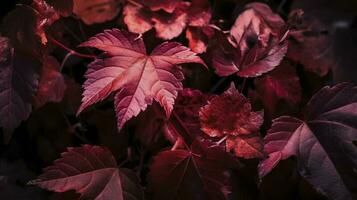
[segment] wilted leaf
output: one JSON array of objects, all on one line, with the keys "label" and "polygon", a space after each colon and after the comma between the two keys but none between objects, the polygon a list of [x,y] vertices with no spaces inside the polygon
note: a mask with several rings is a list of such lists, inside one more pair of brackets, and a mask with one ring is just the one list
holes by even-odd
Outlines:
[{"label": "wilted leaf", "polygon": [[115,92],[115,108],[117,115],[119,130],[130,117],[138,115],[141,110],[145,110],[147,105],[151,104],[154,98],[165,109],[167,117],[171,113],[176,96],[177,97],[178,91],[182,89],[182,83],[183,75],[178,64],[189,63],[194,62],[204,64],[203,61],[187,48],[178,43],[170,42],[163,43],[155,48],[149,56],[147,53],[142,38],[138,38],[138,35],[114,29],[97,35],[81,45],[100,49],[106,52],[103,58],[99,58],[90,64],[86,76],[87,80],[84,84],[83,102],[78,112],[79,113],[87,107],[106,98],[110,93]]},{"label": "wilted leaf", "polygon": [[130,171],[126,169],[118,169],[115,159],[107,149],[97,146],[84,145],[83,147],[69,148],[67,152],[62,153],[62,158],[55,161],[53,166],[48,167],[44,169],[44,173],[35,180],[29,182],[29,184],[38,186],[42,188],[57,192],[64,192],[70,190],[75,190],[76,192],[81,194],[81,199],[108,200],[120,200],[143,199],[143,195],[136,176]]},{"label": "wilted leaf", "polygon": [[261,179],[267,174],[282,160],[286,159],[291,156],[296,156],[298,161],[298,167],[300,174],[318,190],[332,199],[341,200],[350,200],[355,199],[356,195],[351,192],[356,191],[357,181],[356,169],[357,167],[357,148],[353,142],[357,140],[357,88],[351,84],[340,84],[332,87],[325,87],[312,97],[307,108],[307,114],[303,121],[289,116],[285,116],[275,119],[272,126],[264,140],[265,144],[264,151],[270,155],[260,163],[259,170]]}]

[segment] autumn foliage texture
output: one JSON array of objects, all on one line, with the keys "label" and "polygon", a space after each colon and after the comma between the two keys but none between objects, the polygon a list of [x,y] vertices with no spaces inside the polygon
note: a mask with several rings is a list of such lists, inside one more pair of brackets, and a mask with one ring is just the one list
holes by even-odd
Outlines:
[{"label": "autumn foliage texture", "polygon": [[[5,143],[11,144],[13,132],[31,130],[33,139],[44,133],[43,122],[52,117],[64,118],[67,129],[61,129],[60,138],[76,138],[76,142],[54,143],[54,155],[58,156],[57,147],[63,151],[53,164],[43,169],[43,173],[27,183],[27,187],[35,186],[59,193],[74,190],[78,195],[74,198],[100,200],[132,200],[136,199],[175,200],[282,199],[290,197],[265,195],[266,182],[270,180],[270,187],[274,188],[274,176],[289,172],[293,179],[303,182],[302,193],[309,191],[309,199],[353,200],[357,198],[357,86],[347,82],[340,83],[329,78],[338,64],[328,44],[330,40],[318,18],[313,18],[302,10],[286,8],[285,1],[280,2],[278,9],[272,9],[271,5],[256,2],[238,3],[233,20],[219,15],[219,5],[232,4],[233,1],[183,0],[34,0],[21,2],[2,19],[0,42],[0,123]],[[46,113],[49,106],[55,107],[56,113]],[[51,122],[52,131],[58,130],[55,120]],[[53,156],[43,162],[47,165],[54,160]],[[94,131],[99,139],[87,136]],[[5,185],[9,183],[0,177],[0,183]],[[289,198],[304,199],[294,194]]]}]

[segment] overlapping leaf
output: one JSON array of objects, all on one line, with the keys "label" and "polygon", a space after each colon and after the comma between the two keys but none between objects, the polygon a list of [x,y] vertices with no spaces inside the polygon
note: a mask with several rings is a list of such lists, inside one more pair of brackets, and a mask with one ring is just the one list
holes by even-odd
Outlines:
[{"label": "overlapping leaf", "polygon": [[73,13],[75,14],[82,19],[84,23],[88,24],[101,23],[114,19],[117,15],[120,9],[120,4],[121,0],[90,0],[92,1],[84,0],[73,0]]},{"label": "overlapping leaf", "polygon": [[235,73],[239,76],[244,77],[256,77],[273,69],[280,64],[287,51],[286,35],[287,31],[285,23],[280,16],[272,12],[270,8],[266,5],[261,3],[253,3],[247,5],[245,11],[240,15],[239,15],[230,31],[230,35],[227,37],[226,41],[220,42],[214,51],[213,58],[213,64],[218,75],[223,76],[227,76]]},{"label": "overlapping leaf", "polygon": [[[302,94],[299,77],[298,76],[295,67],[288,62],[284,60],[279,66],[270,72],[254,80],[255,90],[258,97],[264,106],[264,110],[266,115],[272,120],[272,116],[276,116],[277,113],[282,112],[290,110],[286,108],[291,108],[297,107],[300,103]],[[285,103],[287,105],[284,108]],[[280,110],[284,109],[284,111]]]},{"label": "overlapping leaf", "polygon": [[307,15],[302,18],[302,23],[297,26],[297,30],[291,32],[290,34],[289,47],[287,55],[289,58],[303,65],[306,70],[315,73],[320,76],[325,76],[337,63],[336,58],[333,51],[333,45],[332,36],[331,32],[327,32],[327,27],[322,24],[318,19],[309,18]]},{"label": "overlapping leaf", "polygon": [[205,133],[211,137],[222,137],[226,136],[227,138],[226,146],[228,151],[234,151],[237,156],[247,158],[262,157],[262,144],[258,133],[263,121],[263,112],[252,112],[251,104],[244,96],[237,91],[233,83],[232,83],[230,88],[225,93],[210,100],[206,106],[202,107],[199,113],[201,124],[201,128]]},{"label": "overlapping leaf", "polygon": [[264,140],[266,144],[264,148],[269,157],[262,161],[259,167],[260,177],[264,177],[267,174],[282,160],[286,159],[291,156],[296,156],[298,160],[298,168],[301,175],[321,192],[332,199],[341,200],[351,200],[356,198],[356,194],[352,194],[351,191],[356,191],[357,179],[356,171],[357,165],[357,148],[353,142],[357,140],[357,88],[351,84],[339,84],[332,87],[326,87],[322,89],[310,100],[306,117],[303,121],[289,116],[284,116],[276,119]]},{"label": "overlapping leaf", "polygon": [[66,88],[65,80],[60,71],[60,66],[58,62],[54,57],[49,56],[45,58],[44,57],[44,62],[42,67],[42,71],[37,92],[35,98],[34,103],[36,107],[40,107],[48,102],[60,102],[64,96],[64,95]]},{"label": "overlapping leaf", "polygon": [[168,0],[159,1],[147,0],[143,1],[133,0],[128,2],[124,8],[124,21],[128,27],[128,29],[132,32],[141,34],[146,32],[153,28],[156,30],[156,34],[159,38],[166,39],[171,39],[176,37],[182,33],[186,26],[202,27],[208,25],[211,17],[211,13],[209,1],[205,0],[192,0],[191,2],[179,0],[167,1]]},{"label": "overlapping leaf", "polygon": [[143,199],[143,194],[139,185],[138,180],[134,173],[126,169],[118,169],[117,164],[113,156],[107,149],[97,146],[83,145],[85,146],[74,148],[68,148],[67,152],[62,153],[62,158],[55,161],[53,166],[48,167],[44,169],[44,173],[35,180],[28,183],[42,188],[57,192],[64,192],[70,190],[75,190],[76,192],[81,194],[81,199],[106,200],[139,200]]},{"label": "overlapping leaf", "polygon": [[0,37],[0,126],[10,132],[18,126],[23,120],[27,119],[32,109],[32,99],[36,91],[38,83],[38,76],[36,68],[31,62],[29,62],[22,57],[17,56],[14,49],[11,45],[8,38]]},{"label": "overlapping leaf", "polygon": [[158,154],[154,159],[153,163],[150,168],[150,172],[148,176],[149,186],[154,193],[154,198],[158,200],[168,200],[172,199],[185,200],[195,200],[200,199],[213,200],[222,200],[227,199],[230,192],[229,183],[229,174],[230,170],[237,168],[237,164],[235,160],[218,146],[212,146],[208,143],[202,143],[195,141],[191,147],[191,151],[183,150],[165,151]]},{"label": "overlapping leaf", "polygon": [[174,102],[177,95],[178,91],[182,89],[182,83],[183,75],[178,64],[188,63],[192,62],[204,64],[203,61],[187,48],[178,43],[170,42],[163,43],[155,48],[150,55],[147,55],[143,41],[138,35],[114,29],[97,35],[81,45],[82,46],[94,47],[106,52],[103,58],[98,58],[88,66],[88,70],[85,76],[87,79],[84,85],[83,101],[78,113],[90,105],[106,98],[110,93],[115,92],[115,108],[117,115],[118,123],[118,127],[121,128],[127,120],[136,115],[142,110],[146,109],[147,105],[151,104],[154,98],[165,110],[168,117],[173,109]]}]

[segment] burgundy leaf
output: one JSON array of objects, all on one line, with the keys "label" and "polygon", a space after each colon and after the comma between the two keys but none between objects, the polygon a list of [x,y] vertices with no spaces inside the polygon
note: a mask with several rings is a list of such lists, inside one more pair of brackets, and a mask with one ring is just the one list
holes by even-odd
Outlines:
[{"label": "burgundy leaf", "polygon": [[36,96],[35,97],[35,103],[34,103],[37,108],[42,106],[48,102],[60,102],[64,96],[65,90],[66,90],[66,86],[64,78],[59,70],[60,70],[60,66],[58,62],[54,57],[48,56],[44,58],[44,61],[40,78],[39,83],[39,84]]},{"label": "burgundy leaf", "polygon": [[278,113],[282,108],[288,110],[280,104],[283,102],[291,108],[298,106],[300,103],[302,94],[301,89],[299,78],[296,71],[295,67],[288,62],[283,60],[282,64],[270,72],[262,76],[255,79],[254,83],[257,94],[264,106],[264,110],[266,115],[268,115],[270,119]]},{"label": "burgundy leaf", "polygon": [[29,184],[38,186],[42,188],[57,192],[64,192],[70,190],[75,190],[76,192],[81,194],[81,199],[106,200],[120,200],[143,199],[143,195],[137,178],[134,173],[126,169],[118,169],[116,162],[110,151],[104,148],[97,146],[83,145],[85,146],[74,148],[68,148],[67,152],[62,153],[62,158],[54,161],[54,165],[44,169],[44,173],[35,180],[29,182]]},{"label": "burgundy leaf", "polygon": [[58,11],[62,16],[67,17],[72,13],[73,7],[73,0],[46,0],[48,3],[49,4],[54,7],[54,9]]},{"label": "burgundy leaf", "polygon": [[356,191],[357,179],[355,170],[357,167],[357,148],[353,142],[357,140],[357,88],[351,84],[339,84],[332,87],[325,87],[312,97],[307,108],[307,114],[304,121],[291,117],[285,116],[275,119],[272,126],[264,140],[265,144],[264,150],[270,156],[260,163],[259,170],[261,178],[268,174],[280,161],[292,156],[296,156],[298,161],[298,167],[300,174],[318,190],[332,199],[341,200],[351,200],[357,198],[349,191]]},{"label": "burgundy leaf", "polygon": [[153,99],[158,102],[165,110],[167,116],[169,116],[173,108],[174,102],[179,90],[182,90],[182,83],[183,75],[178,64],[189,63],[193,62],[200,63],[204,65],[203,61],[187,48],[178,43],[170,42],[163,43],[155,48],[150,55],[147,55],[143,41],[138,35],[115,29],[113,29],[97,35],[81,45],[82,46],[94,47],[107,52],[102,58],[98,58],[88,66],[88,70],[86,74],[87,79],[84,86],[83,102],[78,112],[79,113],[87,107],[106,98],[111,92],[116,92],[114,102],[117,115],[119,130],[130,117],[138,115],[141,110],[145,110],[147,106],[152,103]]},{"label": "burgundy leaf", "polygon": [[260,3],[247,4],[245,11],[240,15],[239,15],[230,31],[230,34],[227,38],[228,41],[220,43],[214,50],[213,63],[217,74],[221,76],[227,76],[235,73],[239,76],[244,77],[255,77],[272,70],[273,69],[280,64],[287,51],[286,34],[287,32],[285,23],[278,15],[273,13],[267,5]]},{"label": "burgundy leaf", "polygon": [[226,92],[219,96],[213,97],[206,106],[202,107],[199,113],[202,131],[211,137],[226,137],[226,147],[227,151],[233,151],[236,156],[249,159],[251,158],[262,157],[262,143],[259,134],[257,134],[263,122],[263,112],[252,112],[250,101],[237,91],[233,83],[232,83],[230,87]]},{"label": "burgundy leaf", "polygon": [[288,51],[287,56],[291,59],[302,64],[306,70],[315,73],[320,76],[325,76],[337,63],[337,61],[333,51],[333,43],[331,35],[327,33],[325,33],[327,29],[321,22],[316,19],[312,19],[305,16],[302,21],[301,25],[297,27],[297,30],[290,33],[289,47]]},{"label": "burgundy leaf", "polygon": [[149,186],[154,192],[154,199],[161,200],[168,200],[172,199],[185,200],[210,199],[214,200],[227,199],[230,192],[229,183],[229,171],[237,167],[237,163],[232,157],[217,146],[211,146],[207,143],[201,143],[196,140],[192,145],[191,151],[183,150],[165,151],[160,153],[155,157],[148,176]]},{"label": "burgundy leaf", "polygon": [[258,132],[260,127],[263,122],[263,112],[252,112],[251,104],[244,96],[237,91],[233,83],[232,83],[229,89],[224,93],[220,96],[214,97],[210,100],[206,106],[202,107],[199,113],[201,124],[201,128],[205,133],[211,137],[221,137],[227,135],[235,136],[240,135],[244,135]]},{"label": "burgundy leaf", "polygon": [[31,106],[33,95],[35,94],[38,83],[38,76],[36,68],[31,62],[15,54],[15,50],[11,45],[8,38],[0,37],[0,126],[10,132],[16,128],[23,120],[27,119],[32,109],[32,104]]},{"label": "burgundy leaf", "polygon": [[43,47],[41,43],[41,39],[39,35],[38,26],[39,15],[36,10],[29,6],[19,5],[15,9],[11,11],[3,18],[2,22],[2,26],[1,32],[3,36],[9,38],[11,44],[16,50],[16,54],[20,54],[31,58],[35,58],[41,61],[42,57],[42,53]]}]

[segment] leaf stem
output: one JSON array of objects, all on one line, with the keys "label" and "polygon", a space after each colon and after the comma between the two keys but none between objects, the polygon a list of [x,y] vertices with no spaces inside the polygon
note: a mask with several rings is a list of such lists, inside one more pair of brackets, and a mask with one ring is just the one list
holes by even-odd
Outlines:
[{"label": "leaf stem", "polygon": [[79,53],[71,49],[60,42],[52,37],[48,37],[50,41],[57,45],[58,46],[66,50],[72,55],[73,55],[84,58],[95,58],[98,56],[94,55],[91,55]]},{"label": "leaf stem", "polygon": [[180,133],[184,143],[187,149],[190,149],[190,146],[192,142],[192,139],[187,128],[184,124],[184,123],[175,111],[172,111],[172,115],[176,122],[177,120],[178,124],[183,131],[178,132]]},{"label": "leaf stem", "polygon": [[219,145],[227,139],[228,135],[227,135],[222,138],[217,142],[215,143],[218,145]]},{"label": "leaf stem", "polygon": [[246,85],[246,82],[247,78],[244,78],[243,81],[241,88],[240,94],[241,92],[243,94],[244,89]]}]

